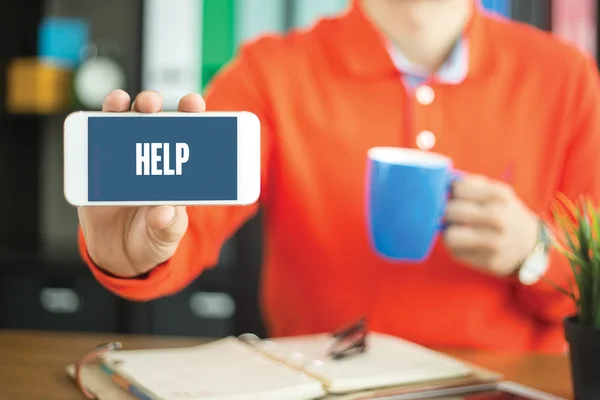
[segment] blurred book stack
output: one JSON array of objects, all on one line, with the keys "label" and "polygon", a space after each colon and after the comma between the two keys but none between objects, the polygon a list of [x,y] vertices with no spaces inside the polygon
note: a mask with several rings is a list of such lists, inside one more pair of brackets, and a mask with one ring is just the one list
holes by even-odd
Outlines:
[{"label": "blurred book stack", "polygon": [[551,21],[551,0],[513,0],[511,6],[512,17],[516,20],[527,23],[542,30],[550,31],[552,26]]},{"label": "blurred book stack", "polygon": [[[203,33],[202,29],[203,11],[211,2],[200,0],[145,0],[143,9],[142,60],[141,78],[142,82],[142,90],[154,90],[160,92],[164,99],[164,109],[168,111],[176,110],[180,98],[189,93],[198,92],[200,88],[202,55],[201,48]],[[212,39],[217,40],[216,34]]]},{"label": "blurred book stack", "polygon": [[[494,13],[506,18],[512,18],[511,9],[511,5],[512,5],[510,0],[482,0],[481,3],[483,8],[490,12]],[[517,2],[520,0],[516,0]]]},{"label": "blurred book stack", "polygon": [[78,18],[53,18],[44,18],[38,29],[38,51],[37,56],[17,57],[10,59],[7,68],[6,108],[8,112],[18,114],[52,114],[65,112],[71,107],[70,87],[74,72],[81,62],[81,54],[89,39],[89,26],[86,20]]},{"label": "blurred book stack", "polygon": [[574,44],[582,51],[594,58],[597,58],[598,35],[598,9],[597,0],[552,0],[552,30],[554,34],[568,42]]}]

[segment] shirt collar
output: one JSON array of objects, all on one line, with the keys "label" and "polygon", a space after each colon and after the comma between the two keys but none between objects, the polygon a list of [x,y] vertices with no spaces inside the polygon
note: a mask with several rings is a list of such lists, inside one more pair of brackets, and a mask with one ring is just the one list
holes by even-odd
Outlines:
[{"label": "shirt collar", "polygon": [[[358,76],[369,77],[398,76],[399,70],[396,64],[398,60],[390,54],[386,39],[367,17],[362,9],[360,0],[353,0],[346,14],[339,19],[335,28],[338,33],[333,39],[328,33],[324,40],[330,38],[335,41],[330,44],[335,46],[340,57],[341,64],[347,73]],[[459,78],[470,78],[489,71],[494,64],[495,52],[490,50],[494,43],[489,36],[486,18],[479,0],[473,0],[473,11],[472,16],[463,34],[463,39],[459,42],[445,66],[437,75],[437,79],[442,79],[448,82],[455,82]]]},{"label": "shirt collar", "polygon": [[[452,50],[447,59],[438,71],[434,74],[434,78],[440,83],[453,84],[460,84],[466,77],[469,70],[469,49],[467,39],[461,38],[455,45]],[[399,71],[406,75],[420,79],[429,78],[430,72],[410,62],[394,44],[387,45],[392,61],[392,62]]]}]

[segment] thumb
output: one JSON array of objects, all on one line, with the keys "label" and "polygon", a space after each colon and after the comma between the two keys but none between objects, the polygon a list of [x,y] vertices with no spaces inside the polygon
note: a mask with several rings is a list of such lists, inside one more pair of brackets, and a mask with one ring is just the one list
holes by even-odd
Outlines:
[{"label": "thumb", "polygon": [[146,224],[150,230],[153,236],[161,242],[167,244],[178,242],[185,233],[188,225],[188,215],[184,206],[160,206],[156,207],[152,207],[146,210],[145,218]]}]

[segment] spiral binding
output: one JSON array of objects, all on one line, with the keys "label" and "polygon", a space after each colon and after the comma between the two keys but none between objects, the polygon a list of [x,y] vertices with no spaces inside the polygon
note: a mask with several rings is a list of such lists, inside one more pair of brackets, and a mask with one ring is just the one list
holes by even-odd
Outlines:
[{"label": "spiral binding", "polygon": [[75,380],[78,387],[87,399],[95,400],[98,398],[91,392],[90,392],[84,384],[82,374],[83,367],[87,364],[95,361],[101,358],[105,353],[122,349],[122,343],[118,342],[111,342],[98,345],[96,349],[85,355],[81,359],[75,366]]},{"label": "spiral binding", "polygon": [[[321,360],[314,360],[307,357],[302,353],[298,351],[294,351],[286,353],[276,351],[277,346],[274,342],[267,340],[263,340],[251,333],[239,335],[238,339],[279,363],[292,368],[300,373],[316,376],[327,365]],[[353,355],[366,352],[367,343],[366,339],[368,330],[368,327],[365,319],[361,319],[342,329],[332,333],[332,343],[328,353],[332,360],[338,360],[345,359]]]}]

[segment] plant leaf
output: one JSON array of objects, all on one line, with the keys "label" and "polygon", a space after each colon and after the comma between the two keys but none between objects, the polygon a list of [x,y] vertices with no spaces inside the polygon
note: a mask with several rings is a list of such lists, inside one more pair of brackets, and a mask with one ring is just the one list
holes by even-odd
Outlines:
[{"label": "plant leaf", "polygon": [[577,219],[578,211],[578,209],[574,202],[568,197],[563,193],[559,192],[556,197],[562,204],[571,214],[571,218],[575,220]]},{"label": "plant leaf", "polygon": [[600,329],[600,211],[595,205],[591,198],[581,196],[577,204],[562,193],[557,195],[558,203],[552,205],[552,211],[554,222],[559,234],[553,241],[552,246],[569,261],[573,279],[569,281],[569,290],[564,289],[552,284],[555,289],[564,294],[568,292],[570,298],[574,300],[577,306],[578,317],[582,324]]}]

